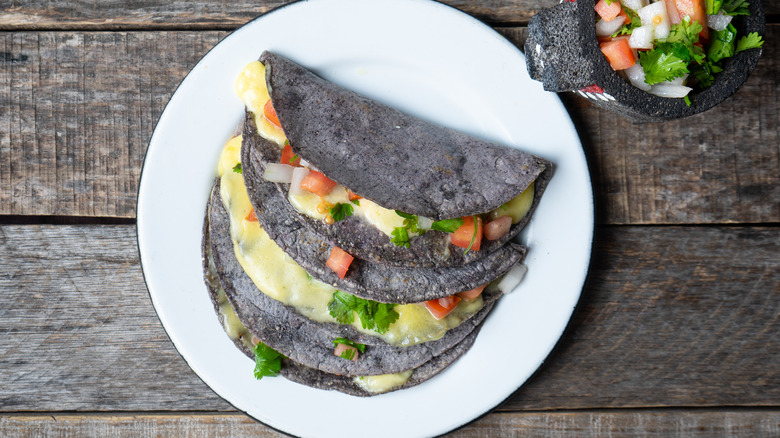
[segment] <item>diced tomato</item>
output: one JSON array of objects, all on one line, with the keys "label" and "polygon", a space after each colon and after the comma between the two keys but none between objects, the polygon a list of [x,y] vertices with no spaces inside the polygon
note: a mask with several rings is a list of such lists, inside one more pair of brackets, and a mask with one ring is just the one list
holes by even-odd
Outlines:
[{"label": "diced tomato", "polygon": [[335,187],[337,183],[318,171],[312,170],[301,180],[300,187],[320,196],[325,196]]},{"label": "diced tomato", "polygon": [[350,202],[351,201],[362,199],[362,197],[354,193],[350,190],[348,190],[349,198]]},{"label": "diced tomato", "polygon": [[667,15],[672,25],[679,24],[681,20],[680,17],[679,12],[676,7],[675,0],[664,0],[666,7],[667,11]]},{"label": "diced tomato", "polygon": [[447,297],[431,300],[425,302],[426,307],[435,319],[439,320],[443,318],[456,308],[461,299],[462,298],[456,295],[452,295]]},{"label": "diced tomato", "polygon": [[258,222],[258,218],[256,216],[254,209],[252,209],[245,218],[246,221],[254,222]]},{"label": "diced tomato", "polygon": [[608,22],[612,20],[622,12],[622,8],[619,0],[612,0],[608,2],[607,0],[599,0],[595,7],[595,11],[600,15],[602,19]]},{"label": "diced tomato", "polygon": [[358,349],[356,347],[348,345],[342,343],[338,343],[335,348],[334,353],[335,356],[341,357],[344,352],[352,350],[352,353],[346,355],[352,357],[351,361],[356,361],[358,357],[359,353]]},{"label": "diced tomato", "polygon": [[699,34],[701,39],[706,40],[709,38],[709,32],[707,22],[706,10],[704,0],[674,0],[680,19],[690,15],[691,22],[698,21],[702,25],[702,30]]},{"label": "diced tomato", "polygon": [[348,269],[354,258],[354,257],[340,248],[334,246],[326,263],[327,267],[336,273],[339,278],[344,279]]},{"label": "diced tomato", "polygon": [[633,51],[629,45],[627,38],[616,38],[609,42],[601,43],[600,46],[601,50],[607,58],[613,70],[623,70],[635,65],[636,59]]},{"label": "diced tomato", "polygon": [[265,103],[263,110],[264,117],[270,122],[281,129],[281,124],[270,99]]},{"label": "diced tomato", "polygon": [[463,218],[464,221],[463,225],[454,232],[450,234],[451,243],[462,248],[470,248],[470,250],[477,251],[480,249],[483,232],[483,227],[481,218],[477,216],[477,223],[475,228],[474,216],[468,216]]},{"label": "diced tomato", "polygon": [[595,84],[588,86],[581,89],[579,91],[599,94],[605,93],[604,92],[603,88]]},{"label": "diced tomato", "polygon": [[502,237],[508,233],[511,227],[512,223],[512,217],[507,215],[508,216],[502,216],[496,219],[485,224],[484,229],[484,235],[485,239],[490,240],[496,240]]},{"label": "diced tomato", "polygon": [[294,153],[289,143],[286,143],[283,148],[280,162],[282,164],[286,164],[294,166],[300,166],[301,158]]},{"label": "diced tomato", "polygon": [[457,293],[456,295],[461,298],[467,301],[473,300],[480,296],[483,291],[487,285],[487,284],[480,286],[471,290]]}]

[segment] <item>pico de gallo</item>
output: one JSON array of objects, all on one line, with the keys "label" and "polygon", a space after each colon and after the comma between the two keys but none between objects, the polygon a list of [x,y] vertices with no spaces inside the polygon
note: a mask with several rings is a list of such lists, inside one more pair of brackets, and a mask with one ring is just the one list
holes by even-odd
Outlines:
[{"label": "pico de gallo", "polygon": [[624,73],[632,85],[649,93],[668,98],[684,98],[689,105],[688,93],[694,89],[705,88],[713,83],[714,75],[722,71],[722,61],[744,50],[759,48],[763,45],[763,38],[755,32],[740,36],[731,22],[734,16],[749,15],[747,0],[658,0],[650,3],[646,0],[599,0],[594,7],[597,14],[596,32],[601,50],[614,70]]}]

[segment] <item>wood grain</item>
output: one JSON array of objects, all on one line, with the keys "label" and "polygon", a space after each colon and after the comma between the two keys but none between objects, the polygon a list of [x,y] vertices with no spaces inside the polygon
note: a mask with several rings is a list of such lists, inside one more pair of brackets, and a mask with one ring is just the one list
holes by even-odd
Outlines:
[{"label": "wood grain", "polygon": [[[713,410],[689,412],[677,411],[642,410],[638,411],[598,412],[510,413],[492,414],[445,435],[452,438],[472,438],[538,436],[553,438],[582,438],[610,436],[614,438],[644,436],[683,436],[693,438],[708,438],[721,436],[754,438],[775,437],[780,433],[780,412],[763,410]],[[119,437],[124,436],[186,436],[191,438],[223,436],[246,437],[283,437],[288,436],[240,414],[105,414],[88,414],[76,415],[55,413],[51,415],[0,415],[0,435],[9,438],[35,436]]]},{"label": "wood grain", "polygon": [[[262,14],[291,2],[279,0],[220,2],[196,1],[161,1],[127,2],[119,0],[105,0],[98,2],[56,0],[44,3],[29,1],[13,1],[13,7],[0,7],[0,30],[77,29],[104,30],[131,29],[168,29],[172,28],[205,29],[234,29]],[[462,0],[444,0],[445,4],[450,5],[492,24],[525,23],[539,10],[557,4],[556,0],[498,0],[484,1]]]},{"label": "wood grain", "polygon": [[[140,1],[103,0],[98,2],[54,0],[44,3],[28,0],[15,1],[9,6],[0,3],[0,30],[67,29],[97,30],[160,29],[180,28],[197,29],[234,29],[256,17],[291,2],[282,0],[220,2],[198,1]],[[557,4],[558,0],[444,0],[443,3],[454,7],[493,25],[502,25],[527,23],[530,18],[540,10]],[[773,0],[764,0],[763,4],[766,15],[780,14],[780,3]]]},{"label": "wood grain", "polygon": [[[221,32],[17,32],[0,34],[0,108],[0,124],[7,134],[0,136],[0,215],[54,215],[134,217],[139,174],[148,141],[158,118],[173,91],[192,66],[227,33]],[[705,113],[680,121],[635,126],[568,93],[561,95],[579,131],[592,168],[599,223],[618,224],[780,223],[780,109],[780,25],[769,26],[765,54],[745,86],[721,105]],[[525,39],[526,28],[501,29],[519,47]]]},{"label": "wood grain", "polygon": [[[780,228],[664,227],[601,227],[597,232],[591,271],[581,302],[560,345],[532,379],[500,407],[499,411],[612,408],[754,406],[777,407],[780,395],[780,293]],[[179,357],[159,323],[144,286],[132,226],[66,226],[33,225],[0,227],[0,339],[0,412],[39,411],[232,411],[231,407],[207,388]]]},{"label": "wood grain", "polygon": [[220,32],[202,33],[21,33],[0,34],[0,52],[10,53],[0,67],[0,125],[7,134],[0,136],[0,214],[42,215],[107,216],[129,217],[134,215],[138,182],[146,148],[157,120],[175,88],[202,55],[226,34]]}]

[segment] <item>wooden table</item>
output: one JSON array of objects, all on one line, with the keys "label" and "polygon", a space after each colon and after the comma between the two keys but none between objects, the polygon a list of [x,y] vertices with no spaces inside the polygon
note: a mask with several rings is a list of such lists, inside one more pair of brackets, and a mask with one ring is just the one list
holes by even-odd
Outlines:
[{"label": "wooden table", "polygon": [[[0,264],[0,436],[277,436],[282,435],[236,411],[200,381],[177,353],[157,319],[142,278],[134,223],[137,187],[144,154],[159,114],[180,81],[199,58],[233,29],[285,2],[277,0],[222,2],[119,1],[81,2],[0,1]],[[527,433],[559,437],[651,435],[716,436],[780,436],[780,78],[780,1],[764,0],[768,23],[764,55],[750,79],[736,94],[711,111],[680,121],[635,126],[569,93],[561,96],[577,126],[591,167],[597,211],[592,265],[585,289],[569,327],[547,362],[521,389],[491,413],[450,434],[456,437],[519,436]],[[446,2],[489,23],[521,48],[530,16],[558,0],[450,1]]]}]

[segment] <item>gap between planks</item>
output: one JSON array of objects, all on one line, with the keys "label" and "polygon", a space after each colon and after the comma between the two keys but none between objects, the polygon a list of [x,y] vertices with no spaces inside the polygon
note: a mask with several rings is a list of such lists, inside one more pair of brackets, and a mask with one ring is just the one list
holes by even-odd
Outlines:
[{"label": "gap between planks", "polygon": [[[554,438],[595,437],[607,436],[614,437],[644,436],[649,435],[699,437],[727,436],[734,437],[774,437],[780,434],[780,409],[719,409],[697,410],[662,409],[655,410],[574,411],[491,413],[447,434],[448,437],[471,438],[495,436],[514,436],[541,435]],[[175,435],[188,437],[233,436],[281,437],[285,435],[240,413],[160,413],[156,412],[118,413],[50,413],[0,415],[0,433],[7,437],[36,435],[123,436],[142,433],[146,436]]]}]

